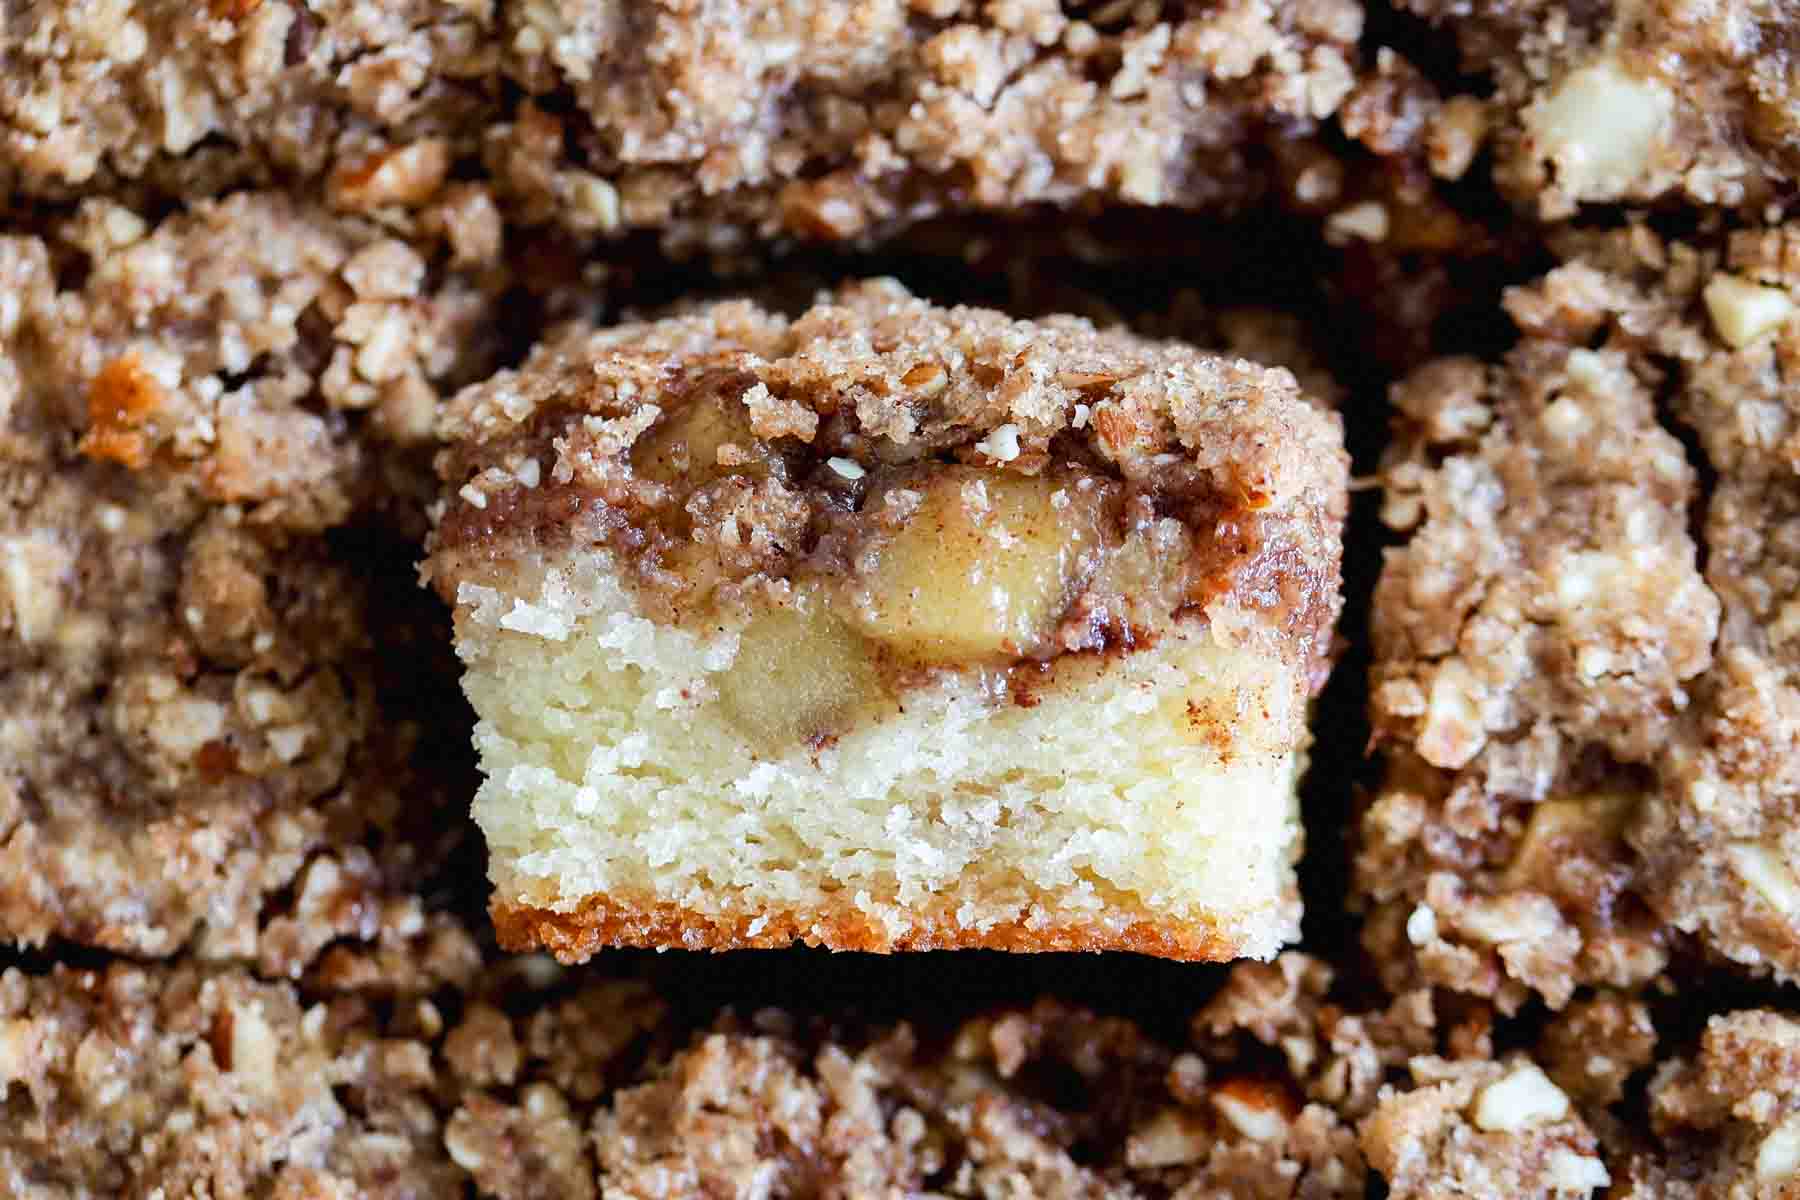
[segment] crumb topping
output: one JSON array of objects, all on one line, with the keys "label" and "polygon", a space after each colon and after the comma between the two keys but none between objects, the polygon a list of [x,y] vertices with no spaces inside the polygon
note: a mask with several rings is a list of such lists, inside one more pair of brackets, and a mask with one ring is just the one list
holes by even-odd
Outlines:
[{"label": "crumb topping", "polygon": [[735,304],[648,326],[579,335],[541,352],[526,369],[465,392],[449,411],[444,432],[454,447],[439,460],[453,497],[435,532],[434,578],[481,581],[483,558],[570,541],[611,547],[661,620],[700,622],[777,607],[803,615],[820,603],[901,672],[938,661],[1010,663],[1133,645],[1185,610],[1205,614],[1231,635],[1266,624],[1272,651],[1324,656],[1337,603],[1335,533],[1344,515],[1335,418],[1303,402],[1288,374],[1111,333],[1068,318],[1035,325],[975,309],[935,310],[888,283],[850,288],[791,323]]},{"label": "crumb topping", "polygon": [[[1800,226],[1783,221],[1800,165],[1800,90],[1793,6],[1409,0],[1399,18],[1347,0],[1206,3],[860,0],[689,5],[487,0],[22,0],[0,25],[0,1002],[0,1193],[238,1198],[854,1193],[1115,1197],[1539,1194],[1665,1200],[1786,1195],[1800,1179],[1800,1029],[1781,983],[1800,979],[1800,399]],[[988,646],[999,690],[1028,703],[1038,659],[1096,652],[1195,605],[1223,630],[1310,629],[1315,688],[1331,655],[1343,480],[1313,471],[1320,447],[1376,416],[1358,381],[1429,358],[1394,387],[1380,506],[1395,543],[1374,600],[1370,703],[1381,778],[1351,820],[1364,956],[1345,943],[1181,979],[1197,999],[1185,1041],[1056,1001],[1000,1008],[952,1028],[858,1028],[846,1013],[695,1013],[686,970],[608,957],[579,972],[498,951],[467,895],[471,766],[443,611],[412,586],[441,437],[456,441],[438,547],[470,559],[580,534],[644,559],[637,587],[676,620],[773,609],[765,666],[804,632],[833,679],[856,686],[867,630],[904,631],[911,663]],[[875,284],[836,294],[794,321],[739,303],[594,332],[591,315],[679,255],[737,267],[810,241],[865,248],[943,215],[922,243],[1053,275],[1058,308],[1102,313],[1074,272],[1038,264],[1019,214],[1040,211],[1086,272],[1128,271],[1165,251],[1152,211],[1269,214],[1320,260],[1336,328],[1305,328],[1293,313],[1153,314],[1138,327],[1288,366],[1298,378],[1058,321],[933,308]],[[887,601],[915,526],[1003,566],[1021,603],[1002,614]],[[1504,299],[1520,337],[1511,353],[1441,357],[1495,290],[1547,252],[1559,265]],[[1319,825],[1303,879],[1339,900]],[[1101,245],[1099,205],[1135,227],[1124,245]],[[817,625],[819,576],[854,580]]]},{"label": "crumb topping", "polygon": [[[428,281],[419,249],[273,194],[243,193],[153,222],[113,202],[88,201],[48,236],[0,239],[0,553],[0,932],[30,945],[64,939],[128,953],[258,961],[283,978],[302,975],[331,941],[401,954],[421,934],[419,902],[407,892],[439,852],[407,827],[418,818],[400,802],[451,805],[458,783],[414,765],[420,732],[399,718],[385,612],[417,613],[403,565],[368,565],[419,532],[428,479],[417,409],[486,365],[482,345],[465,335],[491,302],[455,272]],[[362,565],[351,565],[357,537],[370,541]],[[406,673],[434,659],[414,654]]]},{"label": "crumb topping", "polygon": [[1710,665],[1720,607],[1701,575],[1687,525],[1696,476],[1678,441],[1657,423],[1649,382],[1626,351],[1568,344],[1554,322],[1576,319],[1583,338],[1609,319],[1591,274],[1571,265],[1510,296],[1509,305],[1528,335],[1500,368],[1447,359],[1421,369],[1395,387],[1396,432],[1385,462],[1384,519],[1411,539],[1389,554],[1376,592],[1371,693],[1376,736],[1391,747],[1386,784],[1365,813],[1359,867],[1364,887],[1381,908],[1367,934],[1399,963],[1416,962],[1432,979],[1518,1003],[1524,984],[1560,1006],[1583,977],[1621,984],[1655,975],[1667,958],[1656,924],[1629,893],[1631,857],[1620,838],[1652,761],[1684,721],[1694,678]]},{"label": "crumb topping", "polygon": [[1733,1197],[1778,1196],[1800,1177],[1800,1126],[1788,1081],[1800,1064],[1800,1026],[1790,1016],[1759,1008],[1715,1016],[1708,1021],[1696,1047],[1661,1064],[1650,1086],[1651,1124],[1664,1149],[1659,1155],[1640,1151],[1632,1156],[1623,1194],[1638,1200],[1679,1193]]},{"label": "crumb topping", "polygon": [[31,4],[21,10],[0,58],[0,182],[26,194],[58,198],[147,184],[171,195],[204,196],[279,179],[309,180],[339,210],[374,215],[410,230],[459,221],[473,194],[519,228],[550,223],[586,239],[657,229],[672,248],[722,252],[775,236],[836,240],[860,237],[951,209],[1001,210],[1092,200],[1216,209],[1245,206],[1268,189],[1250,163],[1268,147],[1307,147],[1363,82],[1361,6],[1340,0],[1291,7],[1262,0],[1182,13],[1144,4],[1080,15],[1054,4],[840,0],[774,6],[739,2],[698,10],[546,0],[512,7],[485,0],[364,0],[320,6],[235,0],[198,5],[136,0],[90,6]]},{"label": "crumb topping", "polygon": [[1496,131],[1495,183],[1545,220],[1570,216],[1580,205],[1647,202],[1676,195],[1693,204],[1753,212],[1791,188],[1800,162],[1800,96],[1795,92],[1793,16],[1781,5],[1733,4],[1695,8],[1673,5],[1579,7],[1550,0],[1490,0],[1471,9],[1433,0],[1414,0],[1406,7],[1452,32],[1462,50],[1463,70],[1491,78],[1495,94],[1485,103]]},{"label": "crumb topping", "polygon": [[[1507,301],[1525,337],[1502,371],[1454,361],[1429,366],[1394,393],[1403,420],[1387,463],[1386,519],[1412,539],[1390,558],[1377,593],[1373,703],[1378,735],[1392,744],[1385,785],[1362,819],[1361,876],[1376,905],[1366,936],[1398,979],[1424,977],[1517,1004],[1528,989],[1561,1006],[1582,982],[1622,988],[1655,978],[1691,935],[1716,954],[1787,979],[1800,967],[1800,879],[1795,876],[1790,752],[1797,706],[1791,676],[1789,529],[1796,503],[1789,400],[1779,379],[1795,342],[1793,230],[1778,226],[1681,244],[1635,227],[1605,234],[1568,234],[1558,248],[1568,262]],[[1696,495],[1694,458],[1710,476],[1705,496]],[[1695,449],[1684,450],[1673,433],[1691,431]],[[1649,402],[1654,388],[1670,398],[1660,411]]]}]

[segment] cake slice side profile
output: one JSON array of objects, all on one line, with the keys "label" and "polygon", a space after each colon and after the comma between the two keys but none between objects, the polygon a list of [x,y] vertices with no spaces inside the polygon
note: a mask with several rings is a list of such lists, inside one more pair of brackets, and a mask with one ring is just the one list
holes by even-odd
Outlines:
[{"label": "cake slice side profile", "polygon": [[1094,328],[1071,317],[1024,323],[987,310],[935,308],[885,281],[849,286],[792,321],[738,301],[546,344],[521,368],[464,391],[445,416],[444,498],[424,575],[452,606],[485,779],[475,806],[490,849],[494,917],[503,944],[580,960],[605,944],[727,949],[805,942],[840,949],[1125,949],[1185,959],[1268,957],[1298,930],[1296,781],[1304,760],[1307,706],[1330,665],[1348,465],[1337,417],[1308,402],[1287,372]]}]

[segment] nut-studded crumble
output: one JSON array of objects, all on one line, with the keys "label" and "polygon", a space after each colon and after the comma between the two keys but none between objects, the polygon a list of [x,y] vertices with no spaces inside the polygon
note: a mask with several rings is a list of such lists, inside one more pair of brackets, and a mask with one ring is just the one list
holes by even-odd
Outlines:
[{"label": "nut-studded crumble", "polygon": [[[406,587],[405,544],[422,530],[429,458],[414,449],[429,433],[440,391],[488,370],[490,346],[477,332],[498,297],[459,273],[428,275],[429,252],[272,194],[240,194],[155,223],[106,201],[88,201],[49,236],[0,239],[0,675],[0,930],[10,942],[62,939],[134,954],[253,958],[280,974],[298,973],[330,938],[370,939],[388,923],[388,886],[433,868],[395,830],[430,828],[427,812],[452,794],[414,766],[422,727],[391,699],[432,658],[413,653],[397,674],[372,591]],[[296,944],[266,904],[283,891],[310,915],[337,914]],[[373,575],[352,562],[358,541],[395,558]],[[377,862],[365,838],[385,838]]]},{"label": "nut-studded crumble", "polygon": [[1492,95],[1461,94],[1447,100],[1432,116],[1430,169],[1444,178],[1459,178],[1485,140],[1494,144],[1493,181],[1522,207],[1548,220],[1572,215],[1581,205],[1639,204],[1677,196],[1694,204],[1753,212],[1791,192],[1800,168],[1800,89],[1796,85],[1795,11],[1786,3],[1575,5],[1556,0],[1486,0],[1474,6],[1437,0],[1408,0],[1404,7],[1444,27],[1460,46],[1463,70],[1491,85]]},{"label": "nut-studded crumble", "polygon": [[[1362,821],[1362,886],[1374,900],[1369,942],[1393,969],[1517,1003],[1529,989],[1560,1006],[1581,983],[1634,987],[1656,977],[1691,937],[1712,953],[1787,980],[1800,975],[1800,876],[1796,876],[1793,753],[1800,687],[1791,676],[1800,501],[1785,364],[1800,353],[1800,257],[1791,225],[1679,243],[1640,228],[1562,238],[1563,265],[1507,301],[1525,337],[1501,369],[1461,360],[1434,363],[1395,389],[1399,421],[1385,468],[1387,520],[1412,537],[1392,555],[1377,594],[1372,699],[1378,734],[1390,747],[1386,782]],[[1704,499],[1695,488],[1700,469],[1713,479]]]},{"label": "nut-studded crumble", "polygon": [[1630,1200],[1717,1197],[1725,1200],[1788,1196],[1800,1180],[1800,1114],[1792,1084],[1800,1065],[1800,1024],[1791,1015],[1758,1009],[1721,1014],[1710,1019],[1694,1052],[1660,1063],[1649,1086],[1651,1131],[1660,1142],[1655,1153],[1640,1150],[1630,1157],[1618,1194]]},{"label": "nut-studded crumble", "polygon": [[1667,962],[1660,924],[1629,888],[1634,876],[1621,834],[1650,778],[1648,764],[1666,745],[1689,703],[1691,680],[1709,665],[1720,609],[1700,573],[1687,522],[1696,477],[1679,441],[1657,423],[1652,380],[1628,351],[1533,327],[1584,301],[1596,306],[1587,328],[1603,327],[1608,315],[1582,267],[1568,267],[1508,300],[1528,334],[1501,365],[1454,359],[1429,364],[1394,386],[1395,432],[1384,461],[1384,519],[1410,538],[1390,552],[1375,597],[1371,699],[1376,735],[1389,749],[1386,780],[1361,818],[1360,884],[1375,903],[1368,928],[1373,950],[1393,969],[1416,962],[1429,978],[1516,1004],[1530,987],[1560,1006],[1582,980],[1628,985],[1652,978]]},{"label": "nut-studded crumble", "polygon": [[513,229],[549,224],[584,240],[647,229],[681,251],[752,251],[758,239],[864,239],[940,212],[1112,203],[1238,211],[1269,196],[1306,208],[1335,205],[1342,171],[1327,133],[1333,124],[1379,155],[1415,155],[1436,94],[1391,52],[1377,64],[1361,48],[1365,13],[1353,0],[1183,6],[1131,3],[1068,7],[1043,0],[818,0],[773,5],[747,0],[705,6],[442,0],[404,1],[146,0],[76,5],[34,0],[11,14],[0,47],[0,187],[49,199],[141,189],[193,198],[296,179],[340,211],[367,214],[412,233],[475,210],[504,213]]},{"label": "nut-studded crumble", "polygon": [[1434,1196],[1450,1183],[1497,1179],[1578,1196],[1604,1176],[1581,1118],[1529,1058],[1482,1062],[1487,1050],[1420,990],[1379,1011],[1347,1011],[1329,1000],[1333,972],[1318,960],[1291,953],[1270,964],[1238,966],[1195,1017],[1188,1045],[1166,1045],[1125,1021],[1052,1000],[993,1011],[940,1031],[905,1023],[853,1035],[774,1009],[686,1033],[643,982],[586,978],[533,957],[322,995],[196,964],[0,972],[0,1185],[20,1195],[200,1193],[221,1197],[480,1195],[504,1198],[808,1193],[1155,1197],[1229,1194],[1267,1200],[1364,1196],[1370,1160],[1390,1173],[1396,1198]]}]

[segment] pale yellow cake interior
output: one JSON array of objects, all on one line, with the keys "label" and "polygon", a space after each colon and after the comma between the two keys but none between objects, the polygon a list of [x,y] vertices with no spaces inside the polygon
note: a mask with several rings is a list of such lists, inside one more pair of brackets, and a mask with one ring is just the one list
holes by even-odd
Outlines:
[{"label": "pale yellow cake interior", "polygon": [[[1295,789],[1306,689],[1293,665],[1220,644],[1204,621],[1177,622],[1151,646],[1123,654],[1062,656],[1023,705],[980,670],[941,668],[896,699],[833,712],[875,693],[849,623],[799,592],[747,621],[694,628],[646,619],[605,550],[566,551],[457,588],[457,635],[485,778],[474,810],[490,844],[498,902],[569,912],[593,894],[634,906],[669,905],[713,919],[734,920],[753,938],[770,915],[851,910],[899,940],[923,911],[943,912],[960,929],[1089,927],[1097,941],[1136,922],[1209,927],[1245,955],[1268,956],[1297,933]],[[983,619],[973,608],[935,617],[921,604],[905,628],[965,650],[958,633]],[[842,732],[810,744],[795,739],[834,721]]]}]

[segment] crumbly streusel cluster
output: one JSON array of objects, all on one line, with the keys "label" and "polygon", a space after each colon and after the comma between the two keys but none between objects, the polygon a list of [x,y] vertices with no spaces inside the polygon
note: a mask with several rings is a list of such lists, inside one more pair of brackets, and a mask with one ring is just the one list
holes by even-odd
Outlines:
[{"label": "crumbly streusel cluster", "polygon": [[1798,347],[1788,226],[1675,242],[1635,227],[1558,239],[1563,264],[1505,300],[1522,340],[1500,365],[1443,359],[1395,385],[1397,421],[1384,466],[1387,524],[1412,536],[1388,558],[1376,596],[1372,702],[1378,736],[1390,745],[1385,780],[1363,815],[1359,870],[1374,905],[1367,936],[1393,968],[1516,1004],[1533,991],[1558,1007],[1580,986],[1639,987],[1659,978],[1680,958],[1698,954],[1790,981],[1800,969],[1800,887],[1793,848],[1792,713],[1797,702],[1785,620],[1794,589],[1794,463],[1781,363]]}]

